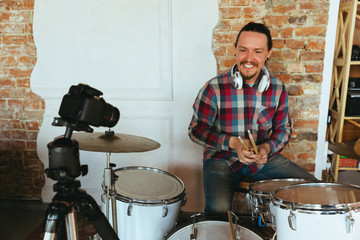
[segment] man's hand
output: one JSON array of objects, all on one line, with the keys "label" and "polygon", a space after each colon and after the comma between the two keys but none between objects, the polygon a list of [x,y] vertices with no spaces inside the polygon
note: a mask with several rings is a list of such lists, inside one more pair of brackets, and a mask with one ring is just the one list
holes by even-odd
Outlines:
[{"label": "man's hand", "polygon": [[250,151],[245,150],[245,148],[238,138],[233,136],[232,138],[231,136],[229,143],[229,147],[235,150],[236,151],[240,162],[244,163],[251,163],[256,162],[256,157],[257,155],[253,152],[250,141],[247,139],[243,139],[249,150]]},{"label": "man's hand", "polygon": [[259,164],[263,164],[267,163],[268,157],[268,155],[271,151],[270,145],[266,143],[257,146],[259,153],[260,154],[255,154],[251,145],[250,141],[247,139],[243,139],[249,150],[250,151],[247,151],[238,138],[233,136],[232,138],[231,136],[229,143],[229,147],[236,150],[240,162],[245,164],[246,163],[253,163],[255,162]]},{"label": "man's hand", "polygon": [[270,155],[271,149],[271,148],[269,144],[268,143],[264,143],[262,144],[257,146],[259,153],[259,159],[255,162],[260,163],[264,164],[267,163],[268,157],[269,153]]}]

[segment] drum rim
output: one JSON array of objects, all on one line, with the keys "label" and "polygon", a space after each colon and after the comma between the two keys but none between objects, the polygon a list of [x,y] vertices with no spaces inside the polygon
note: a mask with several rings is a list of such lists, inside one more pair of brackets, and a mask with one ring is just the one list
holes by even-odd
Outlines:
[{"label": "drum rim", "polygon": [[335,214],[348,212],[352,210],[360,209],[360,202],[349,203],[329,204],[312,204],[296,203],[284,200],[276,196],[277,193],[283,190],[296,187],[302,187],[312,185],[319,185],[325,187],[329,185],[336,186],[341,186],[354,187],[360,190],[360,186],[352,184],[337,183],[321,182],[310,182],[306,183],[301,183],[293,185],[278,189],[272,194],[272,198],[273,198],[272,202],[275,206],[279,206],[280,208],[294,210],[300,210],[305,213],[329,214]]},{"label": "drum rim", "polygon": [[117,199],[123,202],[136,204],[139,205],[164,205],[174,203],[179,201],[180,200],[184,199],[187,193],[185,189],[185,186],[183,182],[180,178],[175,175],[171,173],[158,168],[149,167],[143,166],[127,166],[129,167],[124,167],[114,170],[115,174],[117,171],[132,170],[144,170],[156,172],[170,176],[174,178],[178,181],[179,181],[182,187],[182,192],[176,196],[175,196],[171,198],[158,200],[147,200],[135,199],[125,196],[121,195],[118,193],[116,193],[116,199]]},{"label": "drum rim", "polygon": [[276,182],[280,181],[289,180],[291,179],[292,180],[288,182],[302,181],[305,182],[313,182],[313,181],[305,179],[305,178],[282,178],[277,179],[272,179],[260,180],[250,184],[248,187],[249,192],[252,193],[258,194],[264,196],[272,196],[270,195],[276,191],[276,190],[272,192],[266,192],[253,189],[251,188],[255,185],[260,183],[271,182]]},{"label": "drum rim", "polygon": [[[166,233],[163,239],[165,240],[169,240],[169,238],[170,238],[179,232],[179,231],[184,229],[194,224],[192,223],[188,223],[190,224],[185,225],[178,229],[174,229],[168,233]],[[229,222],[218,220],[208,220],[200,219],[200,220],[195,222],[195,225],[199,225],[198,224],[202,225],[208,223],[224,223],[228,225],[229,225]],[[262,239],[259,235],[250,229],[247,228],[239,224],[236,224],[242,228],[241,230],[245,229],[257,236],[260,238],[258,239]],[[235,223],[232,224],[235,225]]]}]

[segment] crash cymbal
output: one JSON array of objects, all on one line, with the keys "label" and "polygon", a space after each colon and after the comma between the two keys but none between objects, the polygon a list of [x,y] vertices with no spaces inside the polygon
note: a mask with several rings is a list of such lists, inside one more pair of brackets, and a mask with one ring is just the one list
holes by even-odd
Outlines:
[{"label": "crash cymbal", "polygon": [[144,152],[149,151],[156,149],[160,147],[159,143],[153,140],[143,137],[126,134],[115,133],[113,136],[103,133],[99,132],[91,133],[84,132],[80,133],[74,133],[71,138],[78,141],[80,150],[99,152],[116,153]]}]

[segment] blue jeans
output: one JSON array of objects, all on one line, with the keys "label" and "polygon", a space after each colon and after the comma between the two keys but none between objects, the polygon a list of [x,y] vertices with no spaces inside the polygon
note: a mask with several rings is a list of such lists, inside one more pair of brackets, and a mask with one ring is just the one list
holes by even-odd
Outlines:
[{"label": "blue jeans", "polygon": [[302,178],[310,180],[318,181],[315,177],[302,168],[297,165],[281,154],[277,154],[269,158],[267,163],[257,173],[253,173],[247,165],[240,169],[238,172],[234,173],[225,161],[210,159],[205,160],[203,166],[203,174],[205,198],[205,215],[210,216],[223,216],[229,209],[231,210],[233,196],[238,187],[239,184],[244,177],[249,177],[258,180],[286,178]]}]

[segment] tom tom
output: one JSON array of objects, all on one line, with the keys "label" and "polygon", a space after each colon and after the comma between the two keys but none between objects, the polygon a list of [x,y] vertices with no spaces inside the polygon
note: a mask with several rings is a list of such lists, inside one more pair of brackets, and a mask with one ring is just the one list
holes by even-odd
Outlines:
[{"label": "tom tom", "polygon": [[279,189],[275,191],[272,204],[274,205],[277,237],[278,240],[286,240],[290,239],[295,240],[311,239],[342,240],[351,240],[360,239],[360,187],[353,185],[333,183],[303,183]]},{"label": "tom tom", "polygon": [[270,204],[272,200],[272,195],[277,189],[299,183],[303,183],[309,180],[304,179],[294,178],[287,178],[285,179],[277,179],[263,180],[255,182],[249,185],[248,190],[249,190],[247,196],[246,196],[248,208],[251,214],[253,219],[257,221],[259,226],[274,226],[274,217],[272,212],[270,208]]},{"label": "tom tom", "polygon": [[[169,232],[175,227],[178,216],[180,212],[180,208],[187,202],[185,197],[186,193],[183,182],[176,176],[168,172],[159,169],[147,167],[133,167],[117,168],[114,173],[119,177],[115,183],[115,188],[117,193],[116,198],[116,208],[118,227],[118,235],[120,239],[125,240],[162,239],[165,234]],[[111,204],[110,207],[110,213],[109,220],[112,225]],[[101,210],[105,212],[106,207]]]}]

